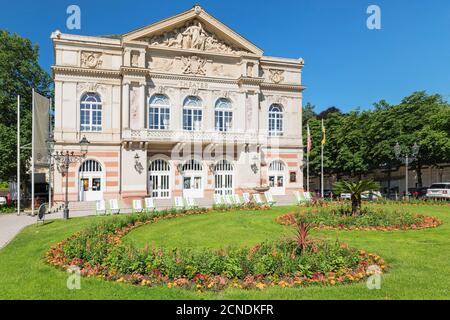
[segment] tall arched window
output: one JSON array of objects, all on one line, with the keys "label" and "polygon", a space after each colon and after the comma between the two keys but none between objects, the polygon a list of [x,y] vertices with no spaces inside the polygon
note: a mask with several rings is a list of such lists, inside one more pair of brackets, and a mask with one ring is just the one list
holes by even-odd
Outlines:
[{"label": "tall arched window", "polygon": [[151,160],[149,167],[149,192],[153,198],[170,198],[170,167],[169,163],[165,160],[161,159]]},{"label": "tall arched window", "polygon": [[152,96],[149,102],[148,119],[148,129],[156,129],[163,130],[169,128],[170,114],[170,104],[169,99],[164,95],[159,94]]},{"label": "tall arched window", "polygon": [[276,104],[272,104],[269,109],[269,136],[282,136],[283,134],[283,110],[281,105]]},{"label": "tall arched window", "polygon": [[285,193],[285,187],[286,179],[285,174],[286,176],[285,170],[286,166],[285,165],[282,161],[278,160],[275,160],[270,163],[268,173],[269,186],[272,193],[276,195],[280,195]]},{"label": "tall arched window", "polygon": [[188,96],[184,101],[183,106],[183,129],[193,131],[200,131],[202,126],[202,103],[199,97],[192,96]]},{"label": "tall arched window", "polygon": [[99,95],[95,93],[86,93],[81,97],[80,108],[80,131],[102,131],[102,106],[101,99]]},{"label": "tall arched window", "polygon": [[233,115],[231,102],[227,99],[223,98],[221,98],[217,100],[215,107],[215,125],[216,131],[227,131],[231,130],[232,122],[232,115]]}]

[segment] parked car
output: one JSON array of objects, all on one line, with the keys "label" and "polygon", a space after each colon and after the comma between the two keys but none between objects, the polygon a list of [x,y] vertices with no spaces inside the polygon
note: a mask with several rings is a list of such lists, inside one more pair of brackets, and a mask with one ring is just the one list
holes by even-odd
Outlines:
[{"label": "parked car", "polygon": [[351,194],[349,193],[344,193],[340,194],[340,199],[343,200],[350,200],[351,198]]},{"label": "parked car", "polygon": [[428,189],[426,194],[426,198],[429,199],[441,199],[450,200],[450,182],[444,182],[442,183],[433,183]]},{"label": "parked car", "polygon": [[[365,192],[361,195],[361,199],[365,201],[375,201],[381,199],[382,197],[381,193],[378,191],[373,190]],[[351,198],[351,194],[349,193],[343,193],[340,195],[340,199],[345,200],[350,200]]]},{"label": "parked car", "polygon": [[428,187],[423,187],[419,188],[409,188],[409,194],[414,198],[419,199],[425,197],[428,189]]},{"label": "parked car", "polygon": [[7,198],[2,196],[1,198],[0,196],[0,206],[6,205],[7,203]]}]

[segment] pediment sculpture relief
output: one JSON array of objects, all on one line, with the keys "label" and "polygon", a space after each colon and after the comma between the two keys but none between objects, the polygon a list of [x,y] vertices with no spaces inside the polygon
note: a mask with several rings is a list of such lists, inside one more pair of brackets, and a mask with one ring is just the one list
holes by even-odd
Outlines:
[{"label": "pediment sculpture relief", "polygon": [[182,27],[174,29],[173,31],[165,32],[161,35],[155,36],[148,40],[150,45],[183,49],[193,49],[201,51],[226,53],[235,54],[245,53],[246,51],[238,49],[220,40],[213,34],[205,30],[203,26],[199,20],[195,19],[193,21],[189,21]]},{"label": "pediment sculpture relief", "polygon": [[202,75],[206,75],[205,65],[206,63],[206,59],[200,57],[193,55],[195,56],[187,57],[181,57],[181,59],[184,65],[183,69],[183,73],[186,74]]}]

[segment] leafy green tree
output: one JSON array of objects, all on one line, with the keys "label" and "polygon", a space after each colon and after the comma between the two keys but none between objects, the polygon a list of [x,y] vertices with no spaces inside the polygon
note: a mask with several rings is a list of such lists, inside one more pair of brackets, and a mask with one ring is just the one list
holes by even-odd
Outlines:
[{"label": "leafy green tree", "polygon": [[[23,38],[16,34],[12,34],[4,30],[0,30],[0,142],[0,180],[6,181],[16,176],[16,148],[17,140],[16,136],[17,124],[17,95],[21,96],[21,144],[24,145],[31,142],[31,122],[32,88],[44,95],[51,96],[51,77],[39,66],[38,59],[38,46],[32,44],[30,40]],[[22,172],[25,178],[28,161],[32,152],[28,149],[22,149],[21,154]]]}]

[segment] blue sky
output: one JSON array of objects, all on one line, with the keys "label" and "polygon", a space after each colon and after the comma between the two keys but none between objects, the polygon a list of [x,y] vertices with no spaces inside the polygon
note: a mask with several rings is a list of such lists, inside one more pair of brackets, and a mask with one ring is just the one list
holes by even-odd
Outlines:
[{"label": "blue sky", "polygon": [[[304,94],[304,101],[314,103],[318,111],[334,105],[346,111],[358,108],[370,108],[374,102],[383,99],[396,104],[400,99],[416,90],[426,90],[430,93],[441,93],[450,101],[450,0],[425,1],[421,0],[341,0],[250,1],[224,0],[196,1],[182,0],[135,0],[131,1],[99,0],[43,0],[37,1],[15,0],[2,3],[0,14],[0,28],[17,33],[40,45],[41,50],[40,64],[49,71],[54,58],[50,35],[56,28],[63,32],[87,35],[121,34],[189,9],[197,2],[211,14],[264,50],[265,55],[299,58],[303,57],[306,63],[303,74],[303,84],[308,87]],[[66,9],[72,3],[81,7],[81,30],[66,30]],[[366,10],[370,4],[380,5],[382,30],[369,30],[366,26],[367,15]]]}]

